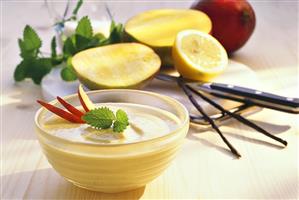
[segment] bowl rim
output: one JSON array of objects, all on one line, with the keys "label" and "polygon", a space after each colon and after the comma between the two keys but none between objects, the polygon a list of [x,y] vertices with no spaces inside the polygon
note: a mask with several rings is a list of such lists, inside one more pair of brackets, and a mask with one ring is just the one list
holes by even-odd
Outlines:
[{"label": "bowl rim", "polygon": [[[38,119],[43,113],[48,111],[49,112],[46,108],[42,107],[37,110],[34,119],[35,124],[36,128],[38,128],[40,132],[39,134],[41,133],[54,140],[64,143],[83,146],[94,147],[108,147],[125,146],[136,145],[140,144],[149,143],[160,140],[164,138],[167,138],[173,135],[174,135],[181,130],[187,125],[189,124],[189,113],[186,107],[181,103],[177,100],[171,97],[157,93],[148,91],[137,90],[133,89],[105,89],[101,90],[97,90],[87,91],[87,95],[97,93],[116,92],[120,91],[125,92],[129,92],[145,94],[154,96],[164,100],[170,104],[170,102],[177,104],[174,106],[179,106],[183,112],[184,114],[183,119],[179,124],[176,129],[175,129],[168,133],[161,136],[152,138],[147,140],[131,142],[129,143],[117,143],[113,144],[99,143],[87,143],[80,141],[74,141],[70,140],[57,136],[54,135],[43,129]],[[65,100],[72,98],[73,98],[78,95],[77,94],[77,93],[73,94],[62,97]],[[49,103],[53,105],[57,104],[59,100],[55,99],[49,102]]]}]

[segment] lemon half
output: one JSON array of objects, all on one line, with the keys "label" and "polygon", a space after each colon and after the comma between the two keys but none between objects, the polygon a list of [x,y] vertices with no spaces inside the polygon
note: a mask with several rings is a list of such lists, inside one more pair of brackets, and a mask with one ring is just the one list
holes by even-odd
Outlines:
[{"label": "lemon half", "polygon": [[220,74],[224,71],[228,63],[228,57],[226,52],[223,46],[212,36],[206,33],[200,31],[194,30],[185,30],[178,33],[172,50],[172,54],[174,62],[174,65],[177,70],[183,77],[194,80],[204,81],[208,81]]}]

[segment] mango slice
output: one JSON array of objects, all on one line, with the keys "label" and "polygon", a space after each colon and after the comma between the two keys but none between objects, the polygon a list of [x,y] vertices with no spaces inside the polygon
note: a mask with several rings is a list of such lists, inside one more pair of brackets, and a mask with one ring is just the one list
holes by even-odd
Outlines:
[{"label": "mango slice", "polygon": [[162,61],[162,66],[172,66],[173,64],[171,53],[171,49],[174,43],[177,33],[183,30],[188,29],[198,30],[206,33],[210,33],[212,29],[212,24],[210,18],[204,13],[200,11],[193,10],[175,9],[160,9],[158,10],[152,10],[144,12],[135,16],[128,20],[125,26],[125,30],[126,36],[128,41],[136,41],[152,47],[155,51],[160,57]]},{"label": "mango slice", "polygon": [[138,43],[120,43],[81,51],[72,58],[72,64],[81,83],[90,89],[126,88],[141,88],[149,82],[160,69],[161,62],[158,55],[149,47]]}]

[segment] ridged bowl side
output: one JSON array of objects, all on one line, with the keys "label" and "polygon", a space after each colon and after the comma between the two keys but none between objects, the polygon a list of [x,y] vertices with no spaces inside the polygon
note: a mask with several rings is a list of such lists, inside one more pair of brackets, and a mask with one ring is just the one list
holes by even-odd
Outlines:
[{"label": "ridged bowl side", "polygon": [[[175,139],[168,143],[163,143],[161,147],[150,152],[127,156],[118,157],[118,156],[111,157],[101,156],[101,152],[99,152],[99,156],[91,156],[78,154],[64,151],[63,148],[57,148],[50,143],[39,134],[39,140],[42,148],[49,162],[58,173],[77,186],[91,190],[112,193],[126,191],[142,187],[162,173],[169,165],[174,158],[176,153],[180,146],[187,132],[187,128],[181,130],[182,132]],[[135,152],[139,152],[137,148]]]}]

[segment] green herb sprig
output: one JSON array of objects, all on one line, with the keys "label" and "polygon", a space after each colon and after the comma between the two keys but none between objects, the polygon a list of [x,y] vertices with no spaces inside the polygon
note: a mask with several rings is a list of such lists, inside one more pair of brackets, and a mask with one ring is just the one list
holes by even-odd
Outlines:
[{"label": "green herb sprig", "polygon": [[[74,34],[66,38],[63,42],[63,49],[61,54],[57,53],[56,37],[54,36],[51,41],[51,52],[50,56],[46,56],[39,50],[42,46],[42,41],[34,29],[30,26],[26,25],[23,32],[23,38],[19,39],[18,41],[20,49],[20,55],[22,60],[17,66],[14,72],[14,81],[22,81],[27,78],[31,78],[35,84],[40,84],[43,77],[51,71],[55,67],[59,65],[62,66],[61,73],[61,78],[66,81],[73,81],[78,79],[71,63],[72,56],[81,51],[87,49],[111,44],[123,42],[123,36],[124,30],[122,24],[116,24],[113,20],[110,27],[110,35],[107,39],[102,33],[94,34],[89,18],[86,16],[80,19],[77,26]],[[81,4],[78,5],[73,12],[76,15]]]},{"label": "green herb sprig", "polygon": [[128,116],[127,116],[126,112],[120,109],[118,109],[114,115],[113,111],[106,107],[102,107],[100,108],[96,108],[91,110],[83,115],[82,118],[85,122],[95,128],[100,129],[107,129],[112,127],[113,131],[114,132],[118,133],[122,132],[126,129],[129,124]]}]

